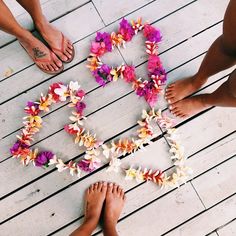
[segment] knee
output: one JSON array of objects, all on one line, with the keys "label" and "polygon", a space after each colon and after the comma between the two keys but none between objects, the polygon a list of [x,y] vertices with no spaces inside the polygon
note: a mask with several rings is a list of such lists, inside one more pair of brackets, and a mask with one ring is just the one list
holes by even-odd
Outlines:
[{"label": "knee", "polygon": [[230,92],[232,96],[236,98],[236,70],[234,70],[229,77],[228,82],[228,86],[229,92]]},{"label": "knee", "polygon": [[236,39],[235,42],[232,42],[235,40],[229,40],[224,37],[224,36],[223,34],[220,38],[220,45],[223,52],[228,55],[236,58]]}]

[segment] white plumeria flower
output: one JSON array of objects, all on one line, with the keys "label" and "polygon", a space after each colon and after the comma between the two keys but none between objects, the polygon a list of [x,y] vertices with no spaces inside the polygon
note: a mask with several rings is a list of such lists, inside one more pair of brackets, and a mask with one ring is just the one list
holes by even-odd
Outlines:
[{"label": "white plumeria flower", "polygon": [[114,172],[118,173],[120,169],[121,161],[120,159],[116,158],[112,158],[109,164],[109,166],[106,171],[109,172]]},{"label": "white plumeria flower", "polygon": [[80,87],[80,86],[77,81],[75,82],[71,81],[69,84],[69,89],[73,91],[77,91]]},{"label": "white plumeria flower", "polygon": [[50,158],[48,165],[58,164],[58,161],[56,156],[55,154],[51,160]]},{"label": "white plumeria flower", "polygon": [[61,159],[58,159],[58,164],[56,165],[56,169],[57,168],[59,172],[61,172],[68,168],[63,162]]},{"label": "white plumeria flower", "polygon": [[60,99],[59,97],[60,101],[66,101],[66,99],[68,95],[68,87],[64,85],[61,85],[60,83],[60,88],[58,88],[54,90],[57,95],[59,95]]},{"label": "white plumeria flower", "polygon": [[102,145],[103,151],[103,155],[108,159],[110,155],[110,148],[105,144]]}]

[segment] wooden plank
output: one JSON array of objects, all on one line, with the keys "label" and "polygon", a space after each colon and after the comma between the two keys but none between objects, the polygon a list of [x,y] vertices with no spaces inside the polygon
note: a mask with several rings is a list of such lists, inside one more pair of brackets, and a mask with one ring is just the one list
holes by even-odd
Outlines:
[{"label": "wooden plank", "polygon": [[[212,205],[216,204],[215,199],[217,195],[217,201],[224,199],[229,196],[236,192],[236,173],[234,169],[235,168],[231,168],[236,165],[236,151],[235,153],[235,157],[228,161],[207,172],[200,177],[192,181],[192,183],[202,201],[207,208],[211,207]],[[215,183],[217,179],[218,180],[216,185]]]},{"label": "wooden plank", "polygon": [[[217,26],[197,36],[178,46],[168,51],[161,56],[167,71],[172,69],[176,67],[184,62],[184,60],[187,61],[206,50],[209,46],[211,42],[219,32],[222,26],[218,25]],[[3,111],[0,115],[2,122],[2,126],[1,131],[2,137],[18,129],[20,125],[15,121],[21,119],[24,115],[22,110],[9,109],[9,107],[18,106],[21,104],[25,104],[28,100],[32,100],[36,99],[36,95],[43,91],[47,89],[51,81],[49,81],[31,90],[17,99],[14,99],[3,105]],[[203,57],[197,59],[192,61],[186,65],[182,66],[168,74],[168,79],[169,83],[177,79],[185,76],[189,76],[195,73]],[[77,66],[66,72],[67,77],[62,74],[56,77],[57,81],[62,81],[66,82],[78,74],[84,75],[80,78],[80,82],[83,87],[87,88],[88,82],[91,76],[87,69],[81,68],[85,63],[82,65]],[[15,133],[5,139],[0,140],[0,151],[2,154],[2,161],[9,156],[8,150],[15,137],[14,138]],[[157,104],[156,109],[165,108],[167,104],[164,98],[161,95]],[[137,74],[146,77],[146,64],[137,67]],[[229,70],[216,74],[207,84],[208,86],[211,80],[219,80],[224,75],[229,73]],[[192,47],[194,44],[198,44],[202,46],[197,47],[197,50],[189,50],[183,55],[180,53],[188,47]],[[110,57],[105,60],[113,62],[116,58],[112,56],[108,56]],[[119,54],[115,53],[115,56],[118,57],[118,62],[120,63],[120,59]],[[96,84],[91,82],[93,86],[90,90],[94,89]],[[131,92],[130,86],[127,87],[127,92]],[[176,60],[172,60],[173,55]],[[180,57],[176,57],[179,53]],[[124,94],[120,90],[121,95]],[[57,127],[53,126],[53,128],[55,127],[55,132]],[[205,38],[210,40],[204,40]],[[121,85],[124,87],[125,85]]]},{"label": "wooden plank", "polygon": [[[2,82],[0,87],[0,91],[2,91],[0,95],[0,100],[3,101],[17,95],[20,92],[24,91],[36,85],[39,81],[41,82],[50,76],[43,75],[39,70],[38,74],[40,74],[40,78],[38,78],[37,74],[36,70],[38,69],[33,66],[25,70],[21,73],[17,74]],[[187,29],[184,34],[180,33],[181,31],[182,25],[178,25],[179,29],[177,26],[171,31],[172,35],[170,39],[169,43],[163,44],[161,45],[164,45],[161,50],[166,49],[175,45],[180,41],[184,40],[187,38],[191,37],[193,32],[188,33]],[[196,34],[201,28],[201,30],[209,26],[210,26],[208,22],[200,20],[203,16],[200,14],[206,14],[203,12],[199,12],[198,19],[200,22],[192,22],[193,26],[197,25],[198,27],[199,28],[194,31]],[[169,28],[169,24],[170,25],[179,18],[180,16],[175,14],[173,14],[176,18],[172,17],[170,22],[163,19],[166,22],[161,25],[164,27]],[[4,92],[5,88],[9,88],[9,87],[13,80],[15,85],[8,93]],[[34,73],[35,73],[35,75],[34,80],[27,78]],[[70,29],[71,33],[77,30],[79,26],[76,26],[74,30]],[[139,55],[140,49],[142,50],[144,48],[140,47],[137,51],[137,55]],[[194,8],[185,7],[190,11],[194,11]],[[214,23],[220,19],[213,19]],[[193,21],[190,17],[189,22]],[[82,7],[77,10],[82,9],[86,6]],[[200,7],[197,4],[196,8]],[[68,30],[64,32],[69,32],[69,28]],[[180,36],[176,37],[176,35],[177,34]],[[34,71],[30,71],[33,69],[34,67]],[[200,2],[206,0],[201,0]],[[209,19],[209,20],[211,24],[211,20]],[[162,33],[165,35],[165,32]],[[168,35],[165,36],[168,38]],[[142,45],[140,44],[135,44],[138,45]],[[182,17],[184,17],[184,15],[181,16]],[[137,38],[139,37],[135,37],[135,39]],[[159,23],[162,22],[161,20]],[[135,42],[136,40],[132,41]],[[64,29],[63,26],[62,29]],[[134,49],[131,50],[134,51]],[[196,27],[191,27],[194,28]],[[133,54],[132,57],[133,59]],[[20,82],[18,83],[15,82]]]},{"label": "wooden plank", "polygon": [[[189,39],[194,35],[218,22],[223,19],[224,11],[226,8],[229,1],[227,0],[218,0],[214,1],[204,0],[198,0],[184,8],[153,24],[153,25],[161,30],[163,37],[163,41],[160,43],[159,48],[160,53],[173,46],[184,41],[185,40]],[[127,62],[136,65],[141,64],[146,58],[147,60],[147,55],[144,56],[145,48],[143,41],[143,36],[140,34],[129,43],[129,47],[125,50],[121,49],[121,52]],[[130,15],[126,18],[130,19]]]},{"label": "wooden plank", "polygon": [[[124,0],[116,1],[115,1],[93,0],[94,3],[102,18],[106,25],[118,19],[123,17],[131,12],[135,11],[139,8],[143,7],[145,5],[153,2],[153,0],[144,0],[128,1]],[[154,4],[158,4],[157,2]],[[110,9],[112,10],[107,10]]]},{"label": "wooden plank", "polygon": [[[41,0],[40,3],[41,3],[41,7],[45,16],[46,16],[49,21],[52,21],[73,10],[88,2],[88,0],[78,0],[74,1],[62,0]],[[14,0],[7,0],[3,1],[5,2],[15,17],[18,23],[25,28],[30,31],[34,29],[33,21],[32,20],[30,16],[20,4],[19,4]],[[15,37],[6,33],[2,31],[0,31],[0,47],[16,39]]]},{"label": "wooden plank", "polygon": [[[195,178],[210,169],[217,165],[218,165],[226,160],[236,153],[236,133],[235,133],[221,140],[209,147],[199,152],[187,160],[186,164],[192,168],[194,172],[192,177]],[[123,217],[134,211],[139,208],[156,198],[161,196],[169,191],[168,189],[164,191],[157,191],[156,186],[152,184],[148,185],[144,184],[133,190],[126,195],[130,194],[131,204],[129,198],[128,200],[123,213],[122,216]],[[73,223],[66,227],[62,230],[55,235],[66,235],[73,231],[77,227],[82,223],[83,219],[81,219]],[[155,152],[144,155],[152,159]],[[137,164],[141,161],[136,159],[132,162]],[[209,135],[211,131],[209,131],[209,134],[203,134],[204,137]],[[162,150],[157,147],[152,150]],[[138,196],[142,196],[142,199],[136,197]],[[217,201],[218,196],[213,200]],[[154,144],[151,146],[155,146],[155,142]],[[220,181],[218,177],[217,181]],[[100,228],[97,228],[98,232]],[[194,136],[191,137],[194,139]],[[155,160],[152,161],[155,163]],[[189,147],[190,149],[193,147]]]},{"label": "wooden plank", "polygon": [[[69,177],[54,171],[54,173],[41,179],[20,191],[1,201],[1,208],[4,209],[1,219],[6,218],[21,210],[37,201],[38,201],[45,197],[50,193],[55,192],[57,188],[61,188],[76,180]],[[196,176],[226,159],[233,153],[235,153],[236,141],[236,134],[235,134],[221,141],[203,152],[198,154],[190,159],[188,164],[194,169],[194,176]],[[146,166],[156,168],[166,169],[168,162],[168,154],[165,150],[164,144],[160,144],[159,142],[149,146],[146,153],[137,153],[134,160],[129,158],[124,160],[128,163],[138,164],[142,166]],[[101,180],[111,181],[110,176],[112,176],[103,171],[94,174],[90,177],[77,184],[81,187],[75,187],[77,197],[79,198],[77,191],[78,188],[82,190],[81,184],[86,187],[94,181]],[[156,192],[156,187],[157,186],[150,184],[147,191],[146,184],[139,188],[139,192],[134,193],[134,196],[150,190],[156,197],[157,192],[160,196],[164,193],[161,191]],[[131,182],[125,182],[122,175],[116,176],[112,175],[113,177],[112,181],[116,181],[124,187]],[[135,205],[141,206],[152,200],[153,195],[147,194],[145,199],[143,195],[143,202],[138,199]],[[156,158],[154,154],[158,150],[161,158],[156,167],[154,165]],[[45,185],[45,183],[50,183],[53,179],[54,185]],[[126,215],[136,209],[134,209],[125,211]],[[73,220],[77,217],[78,211],[72,216]],[[209,136],[206,132],[204,136]],[[64,196],[62,191],[60,194]],[[73,195],[73,192],[68,195]],[[83,192],[79,193],[83,195]]]},{"label": "wooden plank", "polygon": [[223,227],[217,230],[218,235],[221,236],[235,236],[236,234],[236,219],[233,220],[233,221],[227,224]]},{"label": "wooden plank", "polygon": [[[13,82],[15,86],[19,86],[24,89],[26,89],[38,83],[42,82],[42,80],[51,77],[50,75],[44,74],[34,66],[32,61],[22,47],[19,47],[19,43],[17,41],[1,49],[1,57],[3,60],[1,63],[1,69],[0,74],[4,74],[4,72],[9,65],[13,69],[14,73],[27,67],[28,68],[20,73],[16,74],[1,82],[0,91],[3,92],[3,86],[11,86]],[[86,4],[72,12],[58,19],[51,24],[55,25],[58,28],[74,42],[82,39],[98,30],[104,26],[103,22],[91,2]],[[78,54],[73,62],[65,68],[70,67],[87,56],[88,52],[88,48],[89,42],[85,39],[87,47],[82,49],[79,47],[84,46],[83,42],[79,42],[75,46],[76,50]],[[1,102],[11,96],[0,95]],[[21,83],[24,83],[25,78],[27,83],[26,87],[22,87]],[[89,22],[85,25],[81,24],[81,22]],[[34,75],[34,79],[32,79],[32,75]],[[31,79],[33,83],[29,83]],[[18,93],[23,90],[21,88]],[[73,24],[70,22],[74,22]]]},{"label": "wooden plank", "polygon": [[[84,208],[81,203],[83,200],[85,190],[89,185],[95,181],[103,180],[106,181],[117,181],[127,190],[131,188],[137,184],[131,181],[126,181],[121,173],[117,175],[113,173],[107,173],[104,169],[103,171],[94,173],[91,177],[81,180],[79,185],[73,185],[62,192],[47,200],[46,202],[42,203],[47,205],[49,201],[53,210],[55,213],[54,217],[50,220],[54,221],[54,220],[58,221],[58,224],[45,225],[45,229],[47,229],[43,235],[50,232],[55,230],[66,222],[69,222],[79,215],[79,216],[83,215]],[[164,148],[168,146],[163,138],[156,143],[155,148],[160,149],[160,160],[155,167],[164,168],[170,165],[168,154]],[[38,182],[34,187],[38,186],[40,189],[36,194],[27,195],[31,197],[22,198],[23,196],[17,199],[13,198],[21,205],[24,204],[26,205],[30,202],[36,197],[40,199],[45,197],[46,192],[42,189],[40,187],[45,185],[45,181],[49,181],[48,176],[45,176],[42,185]],[[56,172],[52,175],[54,175],[53,184],[48,185],[48,187],[55,190],[56,186],[63,184],[66,182],[70,184],[72,178]],[[59,206],[63,206],[67,203],[69,207],[70,203],[79,207],[74,208],[70,207],[68,208],[69,212],[63,213],[64,217],[60,217],[61,213],[57,212]],[[150,166],[154,157],[145,158],[140,152],[135,158],[141,162],[145,162],[148,158]],[[31,219],[37,215],[40,217],[40,214],[34,214],[28,215],[31,210],[24,213],[25,217]],[[122,159],[125,166],[132,162],[134,157]],[[16,220],[19,222],[18,216],[5,224],[7,225]],[[147,148],[147,153],[153,153],[153,147]],[[46,209],[41,207],[41,204],[31,209],[41,208],[40,209]],[[52,213],[50,209],[47,209],[49,217]],[[0,204],[5,209],[3,202],[6,200],[2,200]],[[1,211],[1,220],[2,218],[2,214],[7,214]],[[11,208],[10,212],[15,210],[9,206]],[[25,220],[23,224],[26,224],[27,220]],[[0,232],[4,232],[2,227]],[[64,211],[63,207],[59,208]],[[37,235],[36,231],[33,232]],[[78,186],[80,187],[78,192]],[[58,203],[55,206],[56,201]],[[23,214],[19,216],[20,218]]]},{"label": "wooden plank", "polygon": [[141,209],[138,212],[119,222],[117,226],[118,233],[121,235],[138,236],[144,235],[148,233],[148,235],[161,235],[162,233],[186,220],[204,209],[194,190],[190,184],[186,184],[186,185],[177,190],[170,193],[164,197]]},{"label": "wooden plank", "polygon": [[[86,122],[92,133],[96,133],[98,138],[102,141],[107,140],[119,134],[119,133],[136,124],[137,121],[141,114],[142,109],[147,109],[148,107],[147,103],[143,100],[139,99],[138,103],[138,97],[133,93],[118,101],[96,112],[90,117],[88,118]],[[0,169],[6,170],[0,173],[0,181],[4,186],[0,191],[1,196],[6,194],[10,192],[14,189],[43,174],[49,171],[49,169],[45,170],[31,166],[25,168],[20,166],[20,162],[15,162],[11,160],[7,160],[7,161],[0,164]],[[55,153],[64,160],[68,160],[72,158],[77,156],[86,150],[83,148],[78,148],[78,145],[75,145],[71,137],[63,130],[48,138],[36,144],[40,150],[47,150],[50,146],[50,150]],[[8,185],[3,184],[7,179]],[[20,172],[16,175],[16,170]],[[17,176],[23,176],[19,179]],[[27,168],[27,173],[24,172]],[[66,152],[64,151],[66,146]],[[112,114],[112,117],[109,115]],[[160,129],[159,132],[160,135]]]},{"label": "wooden plank", "polygon": [[194,236],[205,235],[213,231],[221,225],[225,224],[231,220],[236,217],[236,195],[233,195],[233,196],[220,203],[214,207],[208,210],[197,216],[183,225],[174,230],[166,235],[171,236],[176,236],[189,235]]}]

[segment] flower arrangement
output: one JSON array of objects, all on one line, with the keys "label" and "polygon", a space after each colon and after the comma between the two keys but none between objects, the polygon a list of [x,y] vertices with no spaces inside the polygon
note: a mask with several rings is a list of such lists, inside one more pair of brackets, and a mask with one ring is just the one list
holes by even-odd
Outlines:
[{"label": "flower arrangement", "polygon": [[[128,138],[122,138],[105,144],[89,131],[84,128],[84,123],[87,119],[83,114],[86,104],[84,103],[85,93],[77,82],[72,81],[67,85],[60,83],[55,83],[50,86],[46,95],[41,94],[39,100],[34,102],[29,101],[25,109],[24,125],[20,135],[17,135],[17,141],[10,150],[13,158],[20,158],[21,163],[24,165],[31,163],[38,167],[47,168],[54,164],[59,172],[67,170],[73,175],[81,176],[82,171],[87,172],[91,172],[97,169],[100,165],[102,156],[108,159],[109,165],[106,171],[113,171],[118,172],[123,169],[127,180],[147,181],[151,181],[162,187],[167,186],[177,186],[187,180],[187,178],[191,173],[191,169],[185,165],[184,149],[178,140],[176,135],[177,129],[173,128],[174,122],[160,111],[151,110],[142,112],[142,119],[138,121],[138,128],[136,136]],[[89,63],[88,66],[96,80],[101,86],[105,86],[108,82],[117,80],[121,78],[127,82],[132,84],[137,95],[144,97],[152,108],[156,102],[158,95],[162,89],[161,86],[166,82],[166,73],[162,66],[158,53],[158,44],[161,40],[160,31],[146,23],[143,25],[140,17],[137,22],[133,21],[130,23],[124,19],[120,22],[120,26],[118,32],[106,33],[98,33],[90,48],[91,53],[88,59]],[[40,115],[43,112],[48,112],[52,104],[65,101],[69,99],[69,107],[73,108],[72,114],[69,118],[71,123],[64,126],[64,130],[69,134],[74,136],[74,140],[75,144],[86,148],[84,158],[77,161],[72,161],[65,162],[50,151],[46,150],[39,151],[37,148],[31,148],[33,137],[41,129],[43,121]],[[171,159],[176,167],[174,172],[168,176],[164,171],[145,168],[133,168],[133,166],[125,169],[121,167],[121,161],[119,157],[129,154],[133,154],[140,149],[145,149],[144,146],[150,143],[153,138],[157,136],[153,122],[166,131],[170,147]],[[147,65],[149,80],[137,79],[134,66],[130,65],[123,65],[116,67],[111,67],[105,64],[100,60],[100,56],[112,51],[115,46],[119,47],[124,46],[126,42],[130,41],[141,29],[146,40],[146,51],[149,56]]]},{"label": "flower arrangement", "polygon": [[153,120],[158,123],[159,126],[164,129],[167,133],[167,140],[169,141],[170,147],[171,159],[173,163],[176,168],[172,174],[168,175],[160,170],[154,170],[145,168],[143,169],[140,167],[136,169],[131,166],[129,169],[125,169],[126,177],[127,180],[131,180],[135,179],[138,182],[147,181],[151,181],[157,184],[162,187],[168,186],[173,187],[179,186],[181,184],[186,182],[188,178],[192,173],[192,169],[185,165],[184,147],[179,143],[177,134],[177,129],[173,127],[173,120],[172,120],[166,116],[162,116],[161,111],[154,112],[156,111],[152,110],[148,113],[143,110],[143,117],[145,122],[149,122]]},{"label": "flower arrangement", "polygon": [[[144,97],[151,107],[153,107],[157,101],[158,97],[158,94],[162,91],[162,87],[165,83],[166,79],[166,74],[158,55],[158,44],[161,40],[161,35],[159,30],[147,23],[143,24],[140,17],[137,21],[133,21],[132,20],[130,24],[126,19],[122,19],[118,32],[112,32],[111,34],[98,32],[94,40],[91,44],[90,52],[90,56],[88,58],[89,63],[87,66],[91,71],[95,79],[98,84],[104,87],[107,83],[112,81],[116,81],[120,78],[124,79],[126,82],[131,83],[137,95],[141,97]],[[112,51],[114,47],[118,47],[125,46],[125,43],[131,41],[134,35],[136,35],[139,31],[143,31],[143,34],[146,39],[145,46],[146,44],[146,52],[148,55],[148,64],[147,68],[149,73],[148,74],[149,80],[140,78],[137,79],[135,71],[135,67],[131,65],[122,65],[115,67],[111,67],[103,63],[100,58],[102,56],[106,53]]]}]

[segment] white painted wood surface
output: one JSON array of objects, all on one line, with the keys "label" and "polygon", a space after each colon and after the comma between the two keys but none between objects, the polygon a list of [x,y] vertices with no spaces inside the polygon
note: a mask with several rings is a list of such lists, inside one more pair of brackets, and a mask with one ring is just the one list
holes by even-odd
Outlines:
[{"label": "white painted wood surface", "polygon": [[[163,36],[163,41],[160,45],[161,58],[168,73],[168,83],[195,73],[209,46],[222,32],[222,19],[229,0],[196,0],[165,1],[139,0],[133,2],[125,0],[81,0],[71,1],[40,0],[46,17],[73,40],[77,53],[73,62],[65,66],[65,71],[54,78],[40,72],[20,47],[13,37],[0,32],[0,46],[9,43],[0,49],[0,129],[0,198],[0,222],[4,222],[0,228],[0,236],[23,235],[38,236],[51,234],[56,235],[68,235],[83,222],[83,202],[84,192],[91,183],[101,180],[117,182],[127,191],[127,203],[122,213],[118,228],[120,235],[164,235],[199,236],[209,234],[214,235],[234,235],[236,211],[235,187],[236,123],[236,110],[232,108],[214,108],[189,120],[178,120],[180,138],[186,149],[187,163],[195,170],[192,179],[186,185],[174,190],[170,189],[161,190],[152,183],[138,183],[124,180],[124,173],[115,174],[106,172],[107,160],[103,159],[102,168],[90,175],[86,175],[80,180],[65,173],[59,173],[53,169],[44,170],[30,166],[24,168],[15,160],[11,159],[8,151],[20,129],[24,106],[27,101],[37,99],[40,93],[46,91],[50,84],[57,81],[67,82],[77,79],[88,94],[86,99],[88,120],[88,126],[105,140],[134,134],[136,129],[134,126],[143,108],[149,108],[145,101],[136,97],[130,86],[122,81],[110,84],[105,88],[99,88],[85,66],[84,59],[88,56],[90,42],[98,30],[110,32],[118,27],[118,20],[125,16],[130,20],[141,16],[161,29]],[[72,139],[62,129],[67,122],[70,109],[58,103],[44,119],[44,128],[36,138],[40,142],[35,145],[41,148],[50,148],[66,160],[77,157],[84,152],[73,144]],[[174,169],[169,159],[168,145],[160,129],[156,129],[159,139],[147,147],[147,152],[137,152],[134,157],[128,156],[121,161],[126,166],[131,164],[163,169],[170,172]],[[103,58],[108,64],[120,64],[124,60],[137,66],[137,73],[146,77],[146,56],[143,51],[144,47],[142,36],[138,34],[125,50],[117,50]],[[28,29],[33,30],[32,22],[26,12],[11,0],[6,0],[19,22]],[[226,80],[231,68],[212,77],[199,93],[212,92]],[[167,105],[162,97],[156,108],[166,109]],[[5,78],[3,73],[10,67],[14,71],[12,76]],[[152,223],[149,219],[150,215],[155,219]],[[98,227],[95,232],[99,232],[102,228]]]}]

